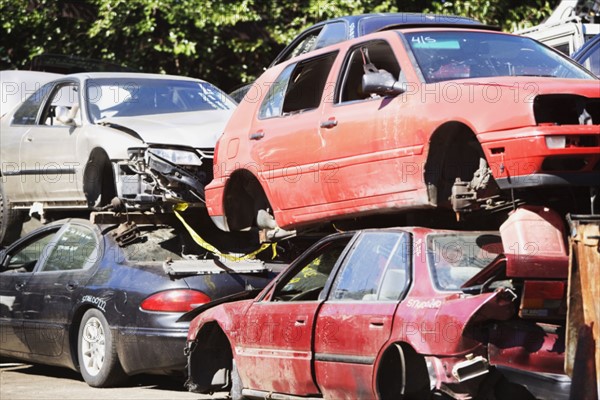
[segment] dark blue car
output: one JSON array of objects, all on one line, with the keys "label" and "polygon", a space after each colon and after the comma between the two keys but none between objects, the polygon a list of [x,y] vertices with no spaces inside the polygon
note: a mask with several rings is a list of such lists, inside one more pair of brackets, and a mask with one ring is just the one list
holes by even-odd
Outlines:
[{"label": "dark blue car", "polygon": [[129,375],[140,373],[175,374],[184,372],[186,361],[183,351],[189,323],[176,321],[181,315],[197,306],[230,294],[264,287],[274,275],[261,261],[230,262],[186,256],[187,250],[193,248],[190,238],[167,225],[96,225],[82,219],[69,219],[45,225],[0,252],[0,354],[32,362],[67,367],[79,371],[90,386],[105,387],[119,384]]}]

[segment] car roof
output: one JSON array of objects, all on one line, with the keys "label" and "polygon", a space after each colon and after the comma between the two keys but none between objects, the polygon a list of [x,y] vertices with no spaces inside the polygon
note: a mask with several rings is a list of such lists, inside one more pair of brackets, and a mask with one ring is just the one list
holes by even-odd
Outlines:
[{"label": "car roof", "polygon": [[[490,30],[500,30],[499,28],[486,25],[472,18],[452,15],[415,13],[371,13],[367,14],[363,14],[339,17],[319,22],[307,28],[298,34],[274,59],[268,68],[281,63],[283,59],[293,47],[299,43],[301,39],[306,33],[334,23],[341,22],[346,23],[349,27],[347,34],[346,40],[350,40],[379,31],[393,29],[403,27],[446,27],[450,26],[479,28]],[[313,49],[311,52],[318,49]]]},{"label": "car roof", "polygon": [[148,73],[130,72],[84,72],[82,73],[78,73],[65,75],[66,78],[74,78],[82,80],[89,79],[93,79],[112,78],[117,79],[122,78],[139,79],[178,80],[207,82],[201,79],[189,77],[174,75]]},{"label": "car roof", "polygon": [[360,36],[380,30],[383,28],[391,25],[396,26],[408,25],[413,26],[442,24],[443,25],[453,24],[472,25],[483,25],[482,23],[472,18],[452,15],[416,13],[369,13],[363,14],[339,17],[319,22],[306,29],[305,31],[320,26],[336,22],[343,21],[350,25],[355,24],[360,25],[356,36]]}]

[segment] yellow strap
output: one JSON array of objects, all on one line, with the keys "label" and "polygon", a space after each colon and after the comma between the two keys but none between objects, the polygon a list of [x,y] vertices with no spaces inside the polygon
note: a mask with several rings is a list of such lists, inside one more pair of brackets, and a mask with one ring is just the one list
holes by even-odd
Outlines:
[{"label": "yellow strap", "polygon": [[255,256],[269,247],[272,247],[272,260],[277,256],[276,247],[276,243],[263,243],[260,248],[252,252],[242,256],[234,256],[229,254],[225,254],[221,252],[215,247],[203,239],[184,219],[180,212],[185,211],[188,207],[188,203],[178,203],[173,208],[175,214],[182,223],[193,239],[197,244],[206,250],[218,256],[231,261],[241,261],[254,258]]}]

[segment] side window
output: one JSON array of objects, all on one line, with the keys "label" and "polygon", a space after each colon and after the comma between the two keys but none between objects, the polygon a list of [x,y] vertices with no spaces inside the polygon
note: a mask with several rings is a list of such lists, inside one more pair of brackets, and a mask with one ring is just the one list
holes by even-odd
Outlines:
[{"label": "side window", "polygon": [[99,256],[99,245],[95,233],[88,228],[76,225],[70,225],[63,232],[57,242],[53,244],[48,257],[41,270],[42,271],[59,271],[80,270],[89,268],[96,262]]},{"label": "side window", "polygon": [[320,34],[317,41],[314,49],[319,49],[331,45],[344,41],[348,38],[347,33],[346,26],[346,22],[337,22],[325,25]]},{"label": "side window", "polygon": [[585,66],[588,70],[592,71],[595,75],[600,76],[600,40],[595,44],[594,48],[587,53],[585,58],[581,60],[581,64]]},{"label": "side window", "polygon": [[285,92],[287,88],[290,75],[293,70],[295,65],[293,64],[285,68],[269,89],[268,93],[260,107],[259,114],[259,119],[265,119],[280,116],[282,112],[283,101]]},{"label": "side window", "polygon": [[300,39],[296,46],[288,50],[287,54],[286,54],[280,59],[278,63],[289,60],[290,59],[309,52],[313,50],[317,41],[317,39],[322,29],[323,28],[316,29],[306,33],[304,37]]},{"label": "side window", "polygon": [[37,262],[41,257],[45,248],[52,240],[59,229],[59,226],[56,229],[45,232],[31,241],[24,244],[10,253],[5,261],[0,270],[1,273],[15,273],[32,272]]},{"label": "side window", "polygon": [[316,252],[312,253],[296,270],[297,272],[288,279],[279,284],[273,299],[277,301],[300,301],[317,300],[327,281],[336,263],[350,239],[349,237],[341,238],[330,243]]},{"label": "side window", "polygon": [[42,116],[40,120],[40,125],[57,126],[61,126],[70,125],[69,121],[73,122],[77,125],[81,124],[79,98],[79,90],[77,85],[72,83],[59,85],[53,92],[50,99],[45,108]]},{"label": "side window", "polygon": [[290,113],[318,108],[320,104],[326,81],[334,61],[338,53],[336,52],[298,63],[291,75],[283,104],[283,113]]},{"label": "side window", "polygon": [[354,247],[348,260],[337,277],[332,288],[331,300],[354,301],[398,301],[409,284],[410,260],[409,235],[405,233],[393,232],[370,232],[364,234]]},{"label": "side window", "polygon": [[397,60],[391,48],[387,42],[379,40],[360,44],[349,51],[344,66],[344,73],[340,75],[343,77],[336,98],[338,103],[366,99],[370,98],[369,94],[362,92],[362,78],[365,73],[365,65],[372,64],[376,69],[388,71],[399,80],[401,71]]},{"label": "side window", "polygon": [[37,123],[37,119],[40,109],[48,94],[51,90],[53,85],[51,82],[43,86],[26,100],[15,113],[12,124],[19,125],[33,125]]}]

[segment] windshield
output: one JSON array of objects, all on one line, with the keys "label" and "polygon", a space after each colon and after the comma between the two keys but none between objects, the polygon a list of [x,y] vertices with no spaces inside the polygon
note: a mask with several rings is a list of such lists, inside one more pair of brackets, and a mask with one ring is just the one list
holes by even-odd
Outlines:
[{"label": "windshield", "polygon": [[592,75],[563,56],[529,38],[503,34],[480,32],[453,31],[441,32],[425,32],[407,33],[405,36],[426,82],[431,83],[457,79],[510,76],[526,76],[589,79],[595,79]]},{"label": "windshield", "polygon": [[458,290],[465,283],[493,261],[503,250],[500,234],[492,233],[470,232],[457,232],[445,234],[432,234],[427,236],[427,244],[428,262],[436,288],[443,290]]},{"label": "windshield", "polygon": [[86,99],[91,121],[95,122],[103,118],[112,117],[135,116],[182,112],[213,110],[227,110],[235,108],[235,103],[223,92],[208,82],[163,79],[107,78],[90,80],[87,83],[87,94]]}]

